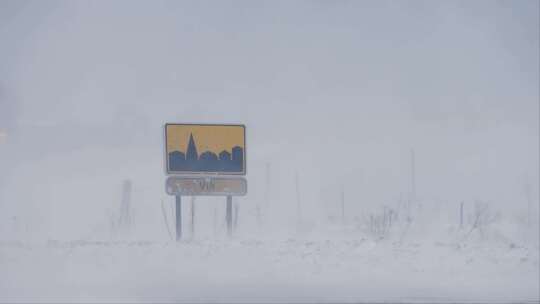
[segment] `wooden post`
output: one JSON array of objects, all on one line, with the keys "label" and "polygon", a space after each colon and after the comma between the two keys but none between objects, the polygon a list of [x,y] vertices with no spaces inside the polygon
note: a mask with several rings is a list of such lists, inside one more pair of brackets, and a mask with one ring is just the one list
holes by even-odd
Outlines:
[{"label": "wooden post", "polygon": [[300,196],[299,181],[298,172],[296,172],[295,177],[296,194],[297,206],[297,222],[300,223],[302,215],[301,214],[301,203]]},{"label": "wooden post", "polygon": [[131,216],[130,212],[131,206],[131,202],[132,184],[130,180],[124,180],[122,187],[122,197],[119,223],[120,227],[122,233],[129,233],[130,228],[131,224]]},{"label": "wooden post", "polygon": [[527,181],[524,186],[524,191],[526,196],[527,202],[527,217],[526,222],[527,220],[527,226],[530,227],[531,225],[531,219],[532,213],[531,215],[532,210],[531,187],[531,186],[528,181]]},{"label": "wooden post", "polygon": [[[266,178],[265,183],[264,204],[264,208],[268,208],[269,203],[270,179],[270,163],[266,163]],[[261,207],[258,201],[257,202],[256,211],[257,219],[257,223],[260,229],[262,225],[262,212]]]},{"label": "wooden post", "polygon": [[342,186],[341,191],[341,215],[342,221],[344,224],[345,220],[345,196],[344,189]]},{"label": "wooden post", "polygon": [[411,201],[413,201],[413,203],[416,199],[416,189],[415,164],[415,153],[414,149],[411,149]]},{"label": "wooden post", "polygon": [[463,214],[464,206],[464,202],[462,201],[460,205],[460,229],[464,228],[463,227]]}]

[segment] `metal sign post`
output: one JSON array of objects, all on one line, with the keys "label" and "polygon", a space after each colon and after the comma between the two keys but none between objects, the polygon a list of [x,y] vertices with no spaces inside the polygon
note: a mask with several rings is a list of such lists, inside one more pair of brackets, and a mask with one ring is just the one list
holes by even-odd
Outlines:
[{"label": "metal sign post", "polygon": [[232,196],[228,195],[227,197],[226,206],[226,214],[227,230],[228,236],[231,237],[232,235]]},{"label": "metal sign post", "polygon": [[176,200],[175,212],[176,214],[176,239],[178,242],[181,238],[182,234],[182,215],[181,202],[181,198],[180,194],[175,196]]},{"label": "metal sign post", "polygon": [[227,231],[228,237],[232,236],[233,230],[233,215],[232,196],[242,196],[247,194],[247,182],[245,178],[237,176],[246,174],[246,162],[245,125],[208,124],[165,124],[165,172],[169,176],[166,181],[166,193],[176,198],[176,241],[181,240],[182,236],[181,196],[226,196],[226,213]]}]

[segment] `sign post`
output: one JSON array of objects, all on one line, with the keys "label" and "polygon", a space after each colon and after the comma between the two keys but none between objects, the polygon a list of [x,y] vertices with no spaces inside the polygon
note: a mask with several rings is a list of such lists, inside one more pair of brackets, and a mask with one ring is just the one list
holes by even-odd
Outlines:
[{"label": "sign post", "polygon": [[166,193],[176,197],[176,241],[181,240],[182,234],[181,203],[181,196],[226,196],[226,212],[227,232],[228,236],[232,236],[232,196],[243,196],[247,194],[247,180],[241,176],[246,175],[245,130],[245,125],[190,124],[165,124],[165,162],[166,172],[169,176],[166,181]]},{"label": "sign post", "polygon": [[227,229],[227,233],[230,238],[232,235],[232,196],[228,195],[227,197],[226,206],[226,215]]},{"label": "sign post", "polygon": [[180,195],[176,195],[175,197],[176,203],[175,209],[176,217],[176,239],[178,242],[181,238],[182,232],[182,220],[181,197]]}]

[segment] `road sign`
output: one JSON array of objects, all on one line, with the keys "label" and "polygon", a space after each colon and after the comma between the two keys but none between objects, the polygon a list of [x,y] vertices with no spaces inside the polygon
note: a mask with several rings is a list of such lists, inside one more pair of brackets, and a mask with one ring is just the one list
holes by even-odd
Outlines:
[{"label": "road sign", "polygon": [[232,196],[242,196],[247,194],[247,180],[242,177],[226,177],[222,175],[246,175],[246,162],[245,125],[205,124],[165,124],[165,162],[166,172],[169,176],[166,182],[166,192],[170,195],[174,195],[176,200],[176,238],[180,241],[182,233],[181,196],[226,196],[227,200],[227,224],[228,234],[232,236]]},{"label": "road sign", "polygon": [[170,176],[166,182],[166,191],[168,195],[183,196],[242,196],[247,194],[247,180],[241,177],[190,177]]},{"label": "road sign", "polygon": [[166,163],[166,172],[170,175],[196,174],[209,175],[215,174],[232,175],[246,175],[245,136],[245,125],[237,125],[199,124],[166,124],[165,129]]}]

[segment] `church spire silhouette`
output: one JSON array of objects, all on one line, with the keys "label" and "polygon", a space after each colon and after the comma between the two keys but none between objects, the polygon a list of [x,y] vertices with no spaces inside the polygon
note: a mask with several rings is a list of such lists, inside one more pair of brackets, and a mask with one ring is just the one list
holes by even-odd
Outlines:
[{"label": "church spire silhouette", "polygon": [[190,133],[189,143],[188,146],[186,156],[186,160],[198,160],[198,155],[197,150],[193,137],[192,133]]},{"label": "church spire silhouette", "polygon": [[237,146],[232,147],[231,152],[224,150],[219,153],[219,155],[212,151],[208,150],[204,151],[199,155],[193,134],[190,133],[188,144],[185,154],[181,151],[175,150],[169,153],[168,165],[170,171],[175,173],[190,172],[221,172],[240,173],[244,172],[245,161],[244,160],[244,151],[243,147]]}]

